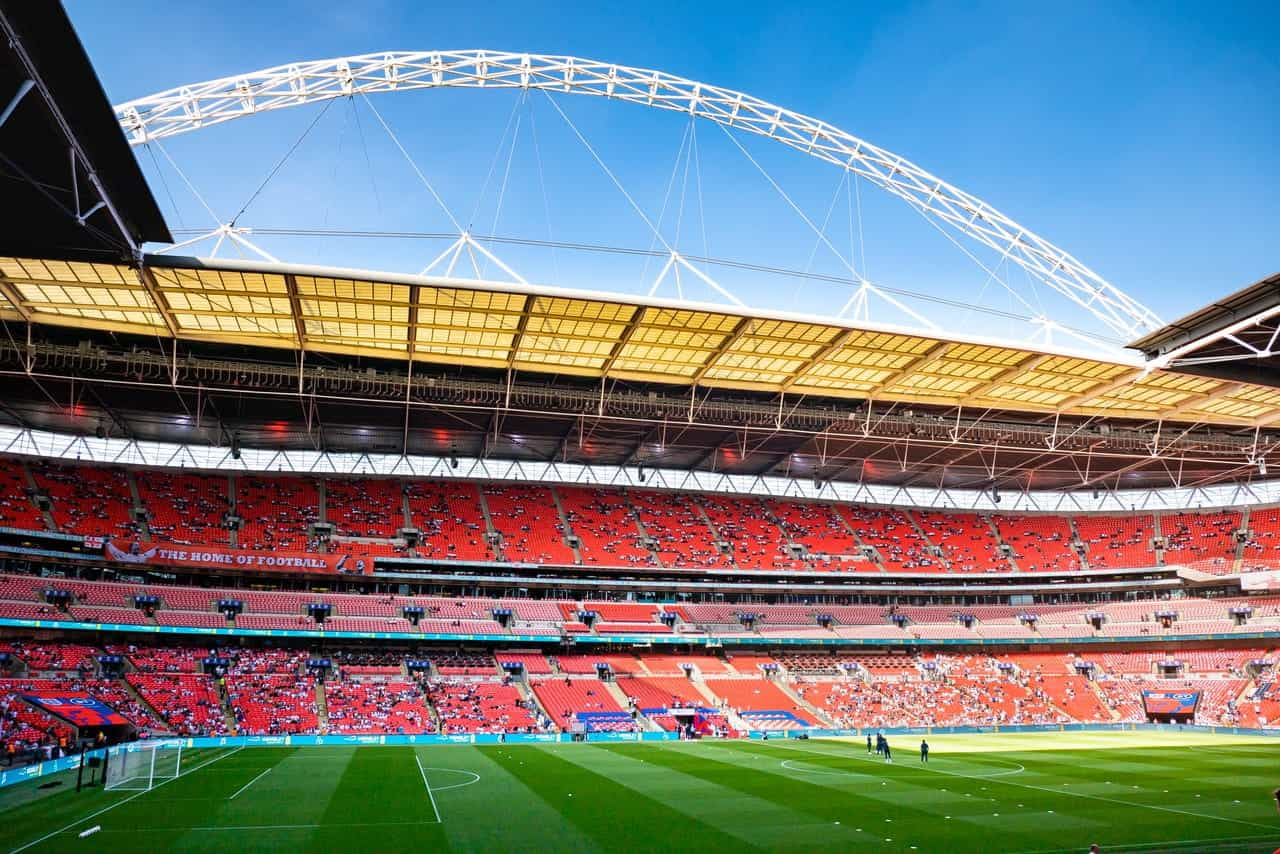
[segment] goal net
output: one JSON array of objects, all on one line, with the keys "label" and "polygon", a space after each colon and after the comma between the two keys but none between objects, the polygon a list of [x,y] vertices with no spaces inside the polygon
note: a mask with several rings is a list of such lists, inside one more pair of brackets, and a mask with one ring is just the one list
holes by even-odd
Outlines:
[{"label": "goal net", "polygon": [[108,756],[105,778],[105,789],[112,790],[147,791],[164,781],[174,779],[181,774],[183,748],[180,741],[166,742],[150,742],[122,745],[111,749]]}]

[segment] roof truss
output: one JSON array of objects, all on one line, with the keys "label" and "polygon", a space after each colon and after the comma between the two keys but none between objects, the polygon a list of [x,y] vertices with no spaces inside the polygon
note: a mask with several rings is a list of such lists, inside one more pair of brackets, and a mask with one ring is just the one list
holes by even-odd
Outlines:
[{"label": "roof truss", "polygon": [[861,326],[698,304],[464,280],[385,276],[241,262],[166,259],[135,269],[123,264],[80,263],[49,259],[0,258],[0,293],[24,322],[218,343],[579,377],[896,403],[1094,417],[1117,417],[1252,426],[1280,421],[1280,392],[1269,387],[1145,368],[1131,362],[1033,350],[1022,345],[944,337],[865,324]]}]

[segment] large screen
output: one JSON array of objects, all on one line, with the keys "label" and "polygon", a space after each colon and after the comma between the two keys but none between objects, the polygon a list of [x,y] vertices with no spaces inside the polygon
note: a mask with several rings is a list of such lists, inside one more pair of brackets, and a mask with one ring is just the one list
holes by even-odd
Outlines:
[{"label": "large screen", "polygon": [[78,728],[85,727],[101,727],[127,725],[129,721],[112,708],[93,698],[83,694],[66,693],[56,694],[21,695],[23,700],[57,717],[64,719]]},{"label": "large screen", "polygon": [[1145,709],[1148,715],[1158,715],[1163,716],[1180,715],[1193,716],[1201,694],[1197,691],[1170,692],[1166,691],[1143,691],[1142,695]]}]

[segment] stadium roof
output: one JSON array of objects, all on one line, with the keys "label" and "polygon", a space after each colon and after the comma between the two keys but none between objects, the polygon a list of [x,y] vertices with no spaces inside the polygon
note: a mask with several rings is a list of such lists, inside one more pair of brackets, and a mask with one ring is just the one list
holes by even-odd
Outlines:
[{"label": "stadium roof", "polygon": [[0,150],[0,191],[7,215],[0,236],[0,252],[42,253],[61,257],[118,258],[131,256],[134,247],[148,241],[172,242],[170,233],[83,48],[59,2],[0,2]]},{"label": "stadium roof", "polygon": [[1220,299],[1128,345],[1143,352],[1149,360],[1175,370],[1223,379],[1280,387],[1280,361],[1277,357],[1280,334],[1280,272],[1262,279],[1234,293]]},{"label": "stadium roof", "polygon": [[976,338],[924,334],[892,327],[583,291],[227,260],[204,260],[149,256],[141,270],[127,265],[0,257],[0,318],[216,344],[228,344],[592,378],[989,410],[1252,426],[1280,416],[1280,388],[1147,368],[1138,355],[1102,358]]}]

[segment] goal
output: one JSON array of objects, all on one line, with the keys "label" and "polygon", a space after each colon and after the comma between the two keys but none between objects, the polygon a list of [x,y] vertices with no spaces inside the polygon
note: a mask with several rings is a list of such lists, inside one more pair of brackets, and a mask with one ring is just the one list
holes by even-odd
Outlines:
[{"label": "goal", "polygon": [[161,741],[122,745],[109,750],[106,766],[104,789],[111,790],[146,791],[165,781],[174,779],[181,774],[183,745],[181,741]]}]

